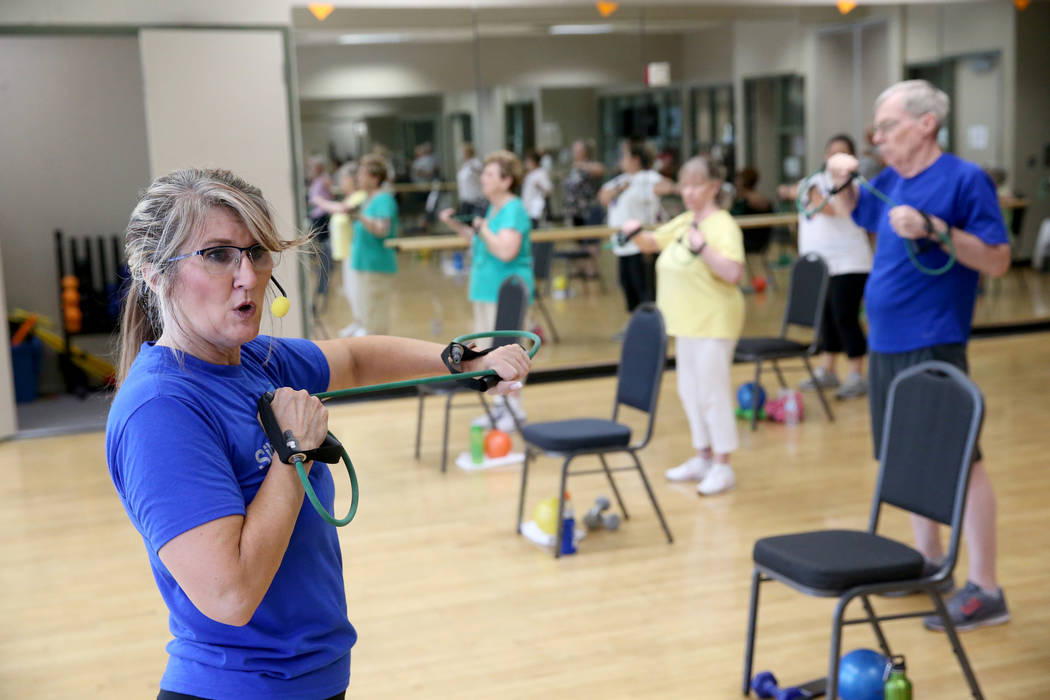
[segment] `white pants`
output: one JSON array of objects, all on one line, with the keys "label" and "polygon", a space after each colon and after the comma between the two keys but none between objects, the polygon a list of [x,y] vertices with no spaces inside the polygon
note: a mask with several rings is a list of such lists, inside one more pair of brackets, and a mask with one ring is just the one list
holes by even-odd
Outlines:
[{"label": "white pants", "polygon": [[738,448],[738,440],[732,393],[730,371],[736,340],[687,337],[676,337],[676,362],[678,391],[690,428],[693,447],[698,450],[710,447],[715,454],[727,454]]},{"label": "white pants", "polygon": [[350,268],[349,261],[345,259],[343,269],[344,292],[350,304],[354,319],[366,329],[369,334],[382,335],[389,333],[391,296],[395,274],[391,274],[360,271]]}]

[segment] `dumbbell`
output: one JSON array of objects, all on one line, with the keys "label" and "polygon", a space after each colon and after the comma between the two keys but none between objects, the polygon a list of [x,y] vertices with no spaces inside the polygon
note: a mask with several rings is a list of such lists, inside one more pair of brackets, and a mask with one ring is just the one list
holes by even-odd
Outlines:
[{"label": "dumbbell", "polygon": [[751,689],[755,691],[759,698],[771,698],[777,700],[802,700],[806,698],[811,697],[802,691],[797,687],[779,688],[775,676],[770,671],[764,671],[757,674],[754,678],[751,684]]},{"label": "dumbbell", "polygon": [[615,513],[604,513],[604,511],[610,508],[611,504],[608,498],[601,496],[596,499],[595,504],[584,516],[583,520],[585,525],[590,529],[595,529],[604,528],[613,531],[618,529],[621,521],[619,515]]}]

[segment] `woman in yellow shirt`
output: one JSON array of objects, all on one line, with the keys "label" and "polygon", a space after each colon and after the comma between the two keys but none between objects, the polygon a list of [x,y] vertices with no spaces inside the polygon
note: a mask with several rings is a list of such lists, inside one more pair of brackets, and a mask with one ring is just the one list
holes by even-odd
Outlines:
[{"label": "woman in yellow shirt", "polygon": [[665,471],[670,481],[697,481],[699,494],[711,495],[729,490],[735,485],[735,476],[728,459],[738,445],[730,373],[734,349],[742,329],[744,317],[744,298],[738,286],[743,271],[744,253],[742,231],[730,215],[716,203],[724,178],[724,167],[707,155],[690,158],[679,171],[679,188],[686,212],[652,232],[643,232],[638,221],[627,222],[622,231],[644,252],[661,252],[657,261],[657,305],[664,316],[668,334],[676,337],[676,359],[679,396],[688,419],[695,454],[679,466]]}]

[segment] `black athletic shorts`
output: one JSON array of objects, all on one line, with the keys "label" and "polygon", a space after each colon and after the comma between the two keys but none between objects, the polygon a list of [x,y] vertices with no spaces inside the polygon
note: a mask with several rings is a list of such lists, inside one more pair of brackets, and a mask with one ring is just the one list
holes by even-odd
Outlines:
[{"label": "black athletic shorts", "polygon": [[[886,405],[890,385],[895,377],[902,371],[922,362],[933,360],[943,361],[956,367],[968,375],[968,363],[965,344],[957,343],[931,346],[901,353],[881,353],[873,351],[869,353],[869,397],[873,445],[875,458],[879,459]],[[982,456],[979,444],[975,448],[975,461],[980,461]]]}]

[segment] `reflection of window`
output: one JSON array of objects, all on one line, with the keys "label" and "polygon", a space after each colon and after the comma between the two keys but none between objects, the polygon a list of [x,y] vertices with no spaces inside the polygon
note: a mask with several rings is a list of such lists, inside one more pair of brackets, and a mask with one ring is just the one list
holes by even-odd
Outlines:
[{"label": "reflection of window", "polygon": [[678,89],[661,89],[632,94],[607,96],[599,98],[599,120],[601,127],[599,135],[600,156],[609,166],[615,166],[620,157],[620,143],[626,138],[640,138],[649,142],[660,152],[670,151],[677,154],[681,146],[682,134],[681,97]]},{"label": "reflection of window", "polygon": [[744,80],[746,146],[747,164],[757,168],[761,176],[759,189],[769,194],[778,182],[794,181],[805,175],[805,145],[804,78],[798,74]]},{"label": "reflection of window", "polygon": [[505,145],[508,150],[522,156],[535,149],[535,134],[534,107],[532,102],[521,102],[517,103],[507,103],[505,109],[505,120],[506,132]]},{"label": "reflection of window", "polygon": [[[977,139],[976,134],[996,134],[1000,133],[1002,82],[999,51],[949,57],[927,63],[908,65],[906,69],[907,78],[927,80],[948,95],[951,107],[948,120],[937,137],[942,149],[989,164],[998,164],[1002,161],[998,139]],[[967,131],[975,126],[979,127],[977,132]]]},{"label": "reflection of window", "polygon": [[693,127],[691,140],[693,154],[710,153],[722,159],[728,170],[727,177],[732,180],[735,169],[735,138],[734,127],[735,111],[733,85],[726,85],[693,88],[691,92],[692,121]]}]

